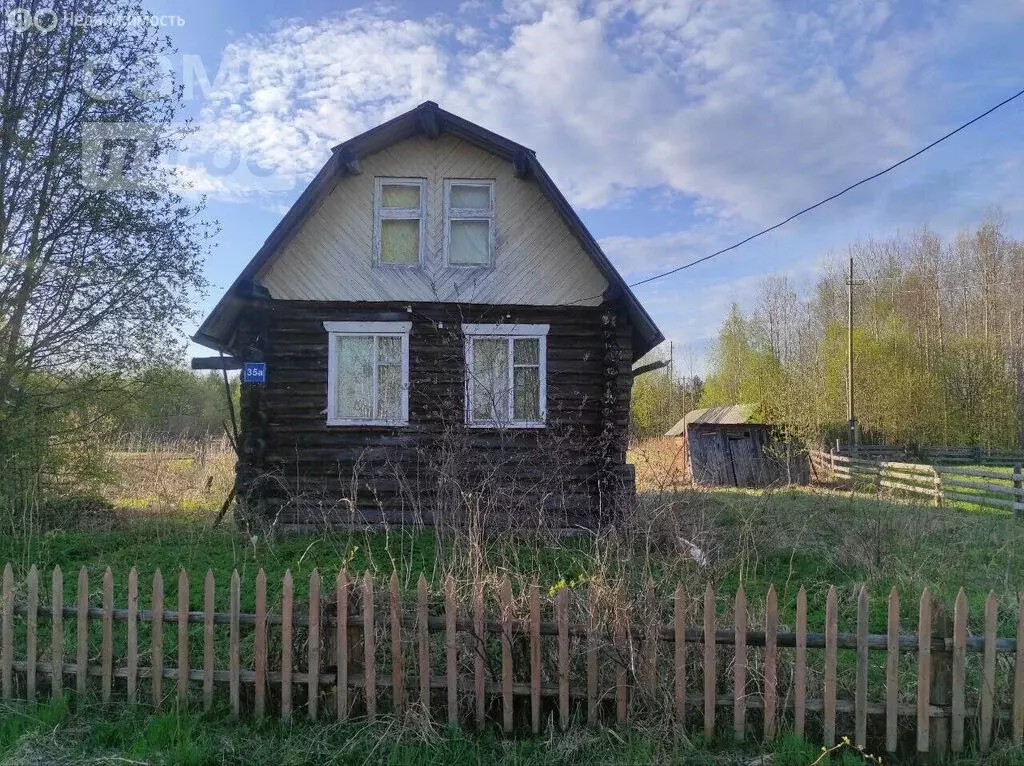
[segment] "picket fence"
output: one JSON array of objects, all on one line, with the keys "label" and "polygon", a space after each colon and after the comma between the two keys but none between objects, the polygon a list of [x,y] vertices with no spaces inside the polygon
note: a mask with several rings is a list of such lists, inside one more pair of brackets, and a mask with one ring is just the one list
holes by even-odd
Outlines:
[{"label": "picket fence", "polygon": [[885,489],[927,497],[933,505],[940,506],[945,502],[958,502],[1014,512],[1018,517],[1024,516],[1024,476],[1020,462],[1015,465],[1010,473],[983,468],[940,466],[913,463],[853,458],[833,452],[810,451],[810,461],[815,478],[821,481],[845,481],[857,486],[872,486],[879,490]]},{"label": "picket fence", "polygon": [[[261,568],[256,576],[253,614],[241,610],[242,581],[236,570],[230,579],[229,612],[217,612],[213,572],[205,574],[202,611],[191,610],[188,572],[178,573],[177,611],[166,611],[163,575],[154,573],[148,609],[139,609],[139,575],[133,567],[127,579],[127,608],[114,606],[114,576],[108,567],[102,578],[101,607],[93,604],[86,569],[79,571],[75,605],[65,602],[61,569],[53,569],[50,604],[41,603],[39,569],[31,566],[17,597],[11,564],[3,572],[0,635],[0,695],[5,702],[19,697],[33,703],[46,693],[59,698],[70,676],[80,697],[97,692],[104,704],[141,702],[146,678],[154,707],[169,703],[163,680],[175,680],[177,701],[184,706],[199,686],[206,711],[225,691],[232,716],[277,714],[286,722],[303,703],[310,720],[323,716],[377,718],[381,699],[399,717],[416,705],[422,714],[444,706],[448,723],[459,726],[465,712],[481,727],[493,716],[508,733],[519,723],[537,734],[549,714],[564,729],[575,716],[590,724],[626,724],[631,712],[661,702],[681,726],[698,716],[709,738],[722,722],[718,709],[732,707],[732,727],[739,740],[748,735],[749,712],[762,711],[752,726],[767,741],[789,725],[799,737],[808,732],[809,712],[825,746],[832,746],[852,713],[852,739],[859,746],[867,745],[869,717],[875,722],[871,735],[891,753],[899,747],[923,753],[963,750],[968,740],[984,751],[1000,736],[1024,743],[1024,662],[1000,660],[997,680],[997,655],[1021,657],[1024,652],[1024,593],[1017,596],[1017,638],[997,638],[998,602],[992,593],[985,603],[983,636],[967,633],[968,604],[961,589],[950,621],[926,588],[919,599],[916,634],[902,631],[897,589],[888,594],[887,633],[868,633],[869,592],[863,587],[857,596],[855,633],[838,632],[838,596],[834,586],[827,591],[823,632],[808,632],[808,593],[801,587],[795,603],[795,631],[781,627],[775,587],[766,592],[763,630],[750,625],[745,591],[740,587],[732,604],[732,626],[719,626],[715,589],[706,586],[699,624],[689,622],[695,609],[680,585],[668,605],[657,599],[652,581],[636,601],[602,598],[596,585],[573,597],[584,623],[569,623],[570,588],[543,595],[534,582],[515,598],[507,575],[487,601],[483,583],[473,584],[470,604],[460,604],[452,582],[444,583],[442,614],[432,614],[429,583],[420,575],[414,604],[404,605],[397,572],[390,577],[386,613],[378,613],[374,578],[338,572],[332,594],[314,569],[305,603],[296,598],[291,571],[283,576],[279,613],[268,612],[267,579]],[[837,699],[840,650],[855,650],[856,674],[854,699]],[[885,652],[884,700],[869,701],[869,653]],[[177,662],[169,667],[164,648],[164,624],[177,627]],[[202,624],[202,663],[192,667],[190,624]],[[982,655],[976,695],[967,682],[969,653]],[[218,666],[216,638],[227,628],[227,668]],[[51,623],[49,657],[40,644],[41,622]],[[115,624],[126,624],[123,648],[115,656]],[[916,651],[916,674],[900,668],[900,659]],[[912,681],[914,704],[901,700],[901,681]],[[912,741],[900,743],[901,719],[911,720]],[[140,646],[141,626],[149,627],[149,651]],[[64,656],[67,638],[74,638],[74,662]],[[89,627],[101,624],[98,654]],[[497,597],[497,619],[489,618],[487,605]],[[703,645],[700,651],[687,664],[690,644]],[[405,687],[409,676],[415,676],[415,693]],[[703,694],[688,688],[695,677]]]}]

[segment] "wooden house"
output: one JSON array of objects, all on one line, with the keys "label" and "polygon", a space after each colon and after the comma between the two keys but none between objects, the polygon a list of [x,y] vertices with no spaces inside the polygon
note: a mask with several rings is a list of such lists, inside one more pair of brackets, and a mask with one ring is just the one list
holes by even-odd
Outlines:
[{"label": "wooden house", "polygon": [[693,483],[701,485],[753,487],[768,485],[786,477],[786,460],[780,459],[768,449],[773,441],[773,427],[759,421],[756,407],[752,405],[739,404],[695,410],[688,413],[667,432],[666,436],[683,438],[686,467]]},{"label": "wooden house", "polygon": [[[428,103],[334,147],[333,154],[199,328],[192,340],[227,355],[232,368],[251,362],[265,362],[263,382],[243,385],[236,487],[241,509],[288,525],[416,523],[508,523],[595,524],[626,504],[634,493],[632,470],[625,460],[633,363],[664,338],[538,161],[532,150]],[[192,365],[217,367],[216,357]]]}]

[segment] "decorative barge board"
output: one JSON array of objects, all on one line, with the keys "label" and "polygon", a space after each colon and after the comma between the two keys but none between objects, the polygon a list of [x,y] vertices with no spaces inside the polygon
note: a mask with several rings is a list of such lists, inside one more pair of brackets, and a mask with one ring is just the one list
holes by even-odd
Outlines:
[{"label": "decorative barge board", "polygon": [[633,474],[625,459],[633,363],[663,337],[529,150],[428,103],[335,148],[332,157],[200,328],[193,340],[230,356],[234,363],[264,362],[266,378],[260,385],[243,385],[237,488],[241,511],[291,526],[393,524],[588,527],[612,520],[633,500]]}]

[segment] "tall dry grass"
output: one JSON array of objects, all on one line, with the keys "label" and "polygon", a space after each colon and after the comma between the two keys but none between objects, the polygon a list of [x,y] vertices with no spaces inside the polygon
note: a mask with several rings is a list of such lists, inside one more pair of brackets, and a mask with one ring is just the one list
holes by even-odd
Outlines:
[{"label": "tall dry grass", "polygon": [[166,440],[149,438],[144,435],[129,435],[117,441],[106,453],[110,479],[101,486],[100,495],[125,516],[136,514],[171,517],[202,518],[216,512],[224,501],[234,483],[235,452],[226,438],[178,438]]}]

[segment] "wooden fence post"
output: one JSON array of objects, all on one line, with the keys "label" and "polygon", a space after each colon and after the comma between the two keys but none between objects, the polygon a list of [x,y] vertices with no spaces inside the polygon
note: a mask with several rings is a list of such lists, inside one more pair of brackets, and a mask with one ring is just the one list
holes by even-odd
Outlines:
[{"label": "wooden fence post", "polygon": [[309,579],[309,613],[307,666],[308,688],[307,711],[310,721],[316,721],[319,709],[319,680],[321,660],[320,652],[321,644],[321,591],[322,581],[318,568],[314,568]]},{"label": "wooden fence post", "polygon": [[568,729],[570,708],[569,693],[570,669],[568,615],[568,587],[562,587],[556,595],[556,609],[558,633],[558,677],[559,721],[562,731]]},{"label": "wooden fence post", "polygon": [[26,584],[28,589],[27,604],[26,647],[26,694],[30,704],[34,704],[36,700],[37,654],[38,611],[39,599],[39,578],[37,566],[33,564],[30,568]]},{"label": "wooden fence post", "polygon": [[445,647],[448,720],[449,726],[457,727],[459,723],[458,680],[457,653],[458,646],[457,627],[458,605],[456,601],[454,581],[449,576],[444,583],[445,615]]},{"label": "wooden fence post", "polygon": [[937,508],[942,506],[942,473],[935,467],[932,468],[934,479],[934,503]]},{"label": "wooden fence post", "polygon": [[425,576],[421,571],[417,586],[417,618],[416,622],[417,638],[417,657],[418,669],[417,678],[419,685],[419,701],[423,708],[424,713],[429,716],[430,706],[430,644],[428,622],[428,586]]},{"label": "wooden fence post", "polygon": [[474,586],[473,594],[474,600],[474,631],[476,642],[474,656],[474,676],[475,716],[477,729],[483,729],[485,722],[486,709],[485,686],[485,661],[486,653],[484,585],[482,581],[477,581]]},{"label": "wooden fence post", "polygon": [[886,752],[895,754],[898,744],[898,671],[899,657],[900,611],[899,597],[897,589],[894,585],[890,591],[888,600],[887,625],[886,697]]},{"label": "wooden fence post", "polygon": [[266,680],[267,666],[267,619],[266,596],[266,575],[262,566],[258,571],[256,580],[255,617],[254,657],[253,664],[255,677],[254,684],[254,713],[257,719],[263,718],[265,714]]},{"label": "wooden fence post", "polygon": [[734,645],[733,686],[734,696],[733,717],[734,739],[738,742],[742,742],[745,735],[746,701],[746,681],[747,659],[746,643],[747,629],[747,612],[745,592],[741,583],[735,596],[734,617]]},{"label": "wooden fence post", "polygon": [[177,681],[177,691],[179,703],[184,707],[187,703],[188,682],[190,672],[189,649],[189,624],[188,620],[189,604],[189,578],[184,568],[180,568],[178,583],[178,654]]},{"label": "wooden fence post", "polygon": [[502,673],[501,688],[503,723],[503,731],[507,733],[511,732],[513,728],[513,712],[512,621],[512,590],[510,580],[507,574],[503,578],[500,587],[500,602],[499,609],[501,628],[501,669]]},{"label": "wooden fence post", "polygon": [[162,704],[163,696],[162,690],[164,653],[163,632],[164,584],[161,572],[158,568],[154,574],[152,586],[151,607],[151,688],[153,704],[159,711]]},{"label": "wooden fence post", "polygon": [[996,699],[996,661],[995,650],[998,610],[998,604],[994,591],[990,591],[985,603],[984,622],[984,638],[983,669],[980,696],[979,744],[982,751],[988,750],[991,745],[993,733],[993,721]]},{"label": "wooden fence post", "polygon": [[950,742],[952,752],[957,753],[962,752],[964,744],[966,672],[966,641],[968,610],[966,595],[961,586],[955,599],[952,668],[952,708]]},{"label": "wooden fence post", "polygon": [[204,617],[203,646],[203,686],[204,712],[210,712],[213,706],[214,674],[214,619],[215,579],[212,570],[208,569],[204,579]]},{"label": "wooden fence post", "polygon": [[710,739],[714,736],[715,724],[717,681],[716,673],[717,667],[716,644],[716,620],[715,591],[709,581],[705,591],[703,616],[704,625],[704,734],[706,738]]},{"label": "wooden fence post", "polygon": [[828,748],[835,747],[836,721],[837,667],[837,631],[838,621],[837,592],[834,585],[830,585],[826,600],[825,644],[825,663],[823,683],[823,735],[824,745]]},{"label": "wooden fence post", "polygon": [[348,595],[348,583],[346,570],[340,569],[336,577],[336,614],[337,618],[336,633],[336,657],[337,679],[336,691],[337,695],[336,704],[338,721],[344,721],[348,716],[348,691],[349,677],[348,673],[349,653],[348,614],[349,610]]},{"label": "wooden fence post", "polygon": [[60,699],[63,695],[64,655],[63,614],[64,597],[63,592],[63,574],[59,565],[54,568],[52,578],[52,605],[51,628],[51,657],[52,673],[51,698]]},{"label": "wooden fence post", "polygon": [[931,698],[931,640],[933,625],[932,613],[935,606],[927,586],[923,591],[919,601],[917,689],[916,700],[916,751],[920,754],[928,753],[930,749],[930,731],[931,723],[929,713]]},{"label": "wooden fence post", "polygon": [[942,640],[944,649],[939,650],[931,649],[930,698],[930,705],[946,708],[942,715],[930,717],[929,753],[941,756],[949,752],[951,711],[953,696],[953,653],[948,645],[953,636],[953,623],[948,609],[943,609],[938,601],[934,601],[932,608],[932,637]]},{"label": "wooden fence post", "polygon": [[404,712],[405,695],[404,678],[404,656],[402,644],[399,584],[397,572],[394,568],[389,584],[389,596],[392,655],[392,693],[393,709],[396,716],[402,716]]}]

